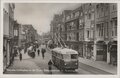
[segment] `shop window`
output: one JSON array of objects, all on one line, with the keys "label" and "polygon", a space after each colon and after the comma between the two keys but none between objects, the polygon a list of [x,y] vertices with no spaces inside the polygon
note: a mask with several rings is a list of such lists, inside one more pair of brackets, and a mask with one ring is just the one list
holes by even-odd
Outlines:
[{"label": "shop window", "polygon": [[103,50],[97,50],[97,55],[103,55]]}]

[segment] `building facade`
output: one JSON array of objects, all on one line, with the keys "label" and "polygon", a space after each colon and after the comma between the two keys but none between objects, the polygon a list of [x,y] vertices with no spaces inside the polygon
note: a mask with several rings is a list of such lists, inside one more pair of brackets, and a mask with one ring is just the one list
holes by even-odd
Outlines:
[{"label": "building facade", "polygon": [[[83,18],[82,20],[83,16],[82,8],[80,5],[80,7],[72,11],[68,14],[66,16],[65,23],[66,29],[67,33],[66,31],[67,35],[67,39],[66,42],[70,49],[71,48],[77,50],[79,52],[79,56],[82,56],[82,52],[81,51],[83,50],[82,41],[81,43],[82,39],[82,34],[80,39],[80,37],[79,37],[81,33],[83,33],[82,29],[83,23]],[[80,22],[81,25],[79,25]]]},{"label": "building facade", "polygon": [[28,46],[32,43],[33,43],[38,39],[38,35],[36,29],[34,29],[32,25],[28,24],[24,24],[23,26],[22,24],[22,39],[23,37],[22,42],[24,43],[21,43],[25,45]]},{"label": "building facade", "polygon": [[21,28],[21,25],[17,23],[19,22],[15,21],[14,22],[14,29],[13,27],[14,31],[14,44],[16,47],[20,47],[20,43],[21,45],[20,40],[20,36],[21,30],[20,32]]},{"label": "building facade", "polygon": [[[71,48],[77,51],[78,51],[80,57],[81,57],[92,60],[98,61],[104,61],[108,63],[115,64],[117,63],[117,4],[115,3],[83,3],[85,4],[81,4],[80,7],[76,8],[77,9],[72,10],[68,13],[65,15],[63,14],[62,16],[62,22],[59,20],[61,20],[61,19],[58,19],[59,17],[56,17],[57,21],[53,19],[51,25],[53,30],[57,30],[52,33],[60,33],[60,35],[69,48]],[[58,21],[59,21],[61,22],[59,24]],[[53,37],[55,36],[53,35],[52,35]]]},{"label": "building facade", "polygon": [[118,27],[117,22],[117,4],[116,3],[112,3],[111,5],[110,3],[110,25],[109,32],[110,30],[109,35],[109,40],[108,47],[109,45],[108,51],[108,55],[107,53],[108,59],[107,57],[107,62],[111,64],[117,65],[117,51],[118,53],[117,48],[117,25]]},{"label": "building facade", "polygon": [[5,69],[9,66],[12,61],[13,51],[14,53],[13,48],[14,50],[13,43],[14,36],[13,33],[14,19],[14,13],[15,5],[13,4],[6,3],[4,4],[3,13],[3,36],[4,34],[3,38],[4,36],[3,41],[3,71],[5,71]]},{"label": "building facade", "polygon": [[94,39],[94,34],[95,20],[95,4],[87,3],[82,5],[83,6],[84,20],[83,18],[84,22],[84,30],[83,28],[84,32],[83,34],[84,36],[84,45],[83,43],[84,51],[83,49],[84,52],[83,57],[90,59],[92,59],[93,55],[93,51]]}]

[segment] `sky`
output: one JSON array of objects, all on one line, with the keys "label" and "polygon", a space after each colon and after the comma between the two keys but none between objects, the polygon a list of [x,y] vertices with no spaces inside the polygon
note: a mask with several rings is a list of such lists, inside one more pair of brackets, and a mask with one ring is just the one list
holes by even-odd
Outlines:
[{"label": "sky", "polygon": [[55,14],[59,14],[62,13],[63,10],[72,10],[80,6],[80,4],[76,3],[16,3],[15,6],[14,17],[16,21],[17,19],[18,23],[23,24],[32,24],[35,29],[37,30],[38,34],[46,33],[46,32],[50,31],[50,22],[52,21],[53,17]]}]

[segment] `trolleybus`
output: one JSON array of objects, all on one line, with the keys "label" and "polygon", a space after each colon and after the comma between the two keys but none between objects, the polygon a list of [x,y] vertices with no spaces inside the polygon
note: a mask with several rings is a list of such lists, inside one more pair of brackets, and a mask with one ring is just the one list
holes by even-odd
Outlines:
[{"label": "trolleybus", "polygon": [[54,48],[52,51],[52,59],[53,63],[59,70],[64,71],[69,71],[70,70],[75,71],[75,69],[78,69],[78,52],[74,50],[66,48]]}]

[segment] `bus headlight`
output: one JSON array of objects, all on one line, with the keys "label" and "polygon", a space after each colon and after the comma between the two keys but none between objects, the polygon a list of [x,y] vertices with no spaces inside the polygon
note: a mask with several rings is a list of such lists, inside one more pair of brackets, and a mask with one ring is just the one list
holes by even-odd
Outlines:
[{"label": "bus headlight", "polygon": [[76,65],[78,65],[77,61],[75,64]]},{"label": "bus headlight", "polygon": [[67,65],[65,62],[64,65]]}]

